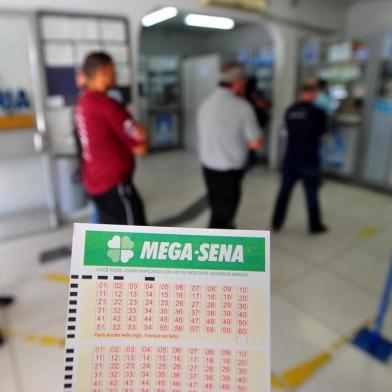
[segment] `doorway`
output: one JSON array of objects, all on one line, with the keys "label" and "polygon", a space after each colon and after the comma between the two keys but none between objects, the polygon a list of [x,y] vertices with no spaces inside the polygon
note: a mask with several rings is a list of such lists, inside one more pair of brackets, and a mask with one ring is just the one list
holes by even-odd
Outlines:
[{"label": "doorway", "polygon": [[271,36],[266,27],[261,24],[233,20],[233,26],[226,30],[190,26],[185,23],[189,13],[178,11],[174,17],[148,27],[142,26],[140,46],[140,72],[139,87],[142,119],[149,129],[150,145],[152,150],[176,148],[196,149],[196,115],[198,106],[214,89],[217,84],[221,65],[227,61],[236,61],[242,64],[249,79],[253,79],[254,90],[265,104],[265,114],[262,126],[266,142],[260,157],[267,160],[269,126],[273,102],[273,91],[275,56]]}]

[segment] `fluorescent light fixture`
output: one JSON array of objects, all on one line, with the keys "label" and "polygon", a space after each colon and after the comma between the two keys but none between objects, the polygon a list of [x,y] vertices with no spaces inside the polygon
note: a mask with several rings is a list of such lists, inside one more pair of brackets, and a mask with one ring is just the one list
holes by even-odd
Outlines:
[{"label": "fluorescent light fixture", "polygon": [[145,27],[149,27],[167,20],[175,17],[179,14],[177,8],[173,7],[166,7],[146,15],[142,18],[142,25]]},{"label": "fluorescent light fixture", "polygon": [[197,14],[190,14],[185,17],[185,24],[189,26],[206,28],[210,28],[228,30],[232,29],[236,26],[234,20],[229,18]]}]

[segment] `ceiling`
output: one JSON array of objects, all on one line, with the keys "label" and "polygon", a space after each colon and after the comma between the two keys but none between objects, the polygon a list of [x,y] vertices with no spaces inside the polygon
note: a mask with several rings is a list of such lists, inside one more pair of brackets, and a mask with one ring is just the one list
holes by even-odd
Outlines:
[{"label": "ceiling", "polygon": [[[185,30],[188,31],[195,31],[201,34],[210,34],[218,30],[213,30],[209,29],[201,28],[186,26],[184,22],[184,17],[185,19],[186,14],[180,11],[176,17],[160,23],[150,27],[143,27],[143,30],[151,30],[149,31],[160,30],[158,31],[166,30],[169,32],[180,32]],[[245,23],[236,21],[235,29],[248,24]]]},{"label": "ceiling", "polygon": [[[185,30],[188,31],[196,31],[200,34],[210,34],[212,30],[208,29],[197,28],[186,26],[184,23],[185,13],[180,11],[178,15],[174,18],[168,20],[158,24],[144,29],[147,29],[151,31],[158,30],[166,30],[169,32],[180,32]],[[336,3],[341,4],[344,6],[349,6],[355,4],[367,2],[371,2],[371,3],[384,1],[384,2],[389,0],[322,0],[325,1],[332,1]],[[242,22],[242,23],[237,20],[235,29],[243,26],[248,24]],[[300,0],[290,0],[293,1],[302,1]],[[275,1],[273,0],[269,0],[270,2]]]}]

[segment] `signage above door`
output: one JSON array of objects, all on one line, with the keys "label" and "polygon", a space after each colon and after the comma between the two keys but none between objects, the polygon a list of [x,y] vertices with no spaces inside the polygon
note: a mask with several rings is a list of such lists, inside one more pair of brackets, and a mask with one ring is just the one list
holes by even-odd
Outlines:
[{"label": "signage above door", "polygon": [[29,96],[29,94],[25,89],[21,88],[14,89],[10,88],[0,89],[0,131],[5,130],[31,128],[35,126],[35,120],[32,107]]},{"label": "signage above door", "polygon": [[201,0],[203,4],[221,6],[233,8],[239,8],[250,11],[256,11],[260,12],[266,10],[268,1],[266,0]]}]

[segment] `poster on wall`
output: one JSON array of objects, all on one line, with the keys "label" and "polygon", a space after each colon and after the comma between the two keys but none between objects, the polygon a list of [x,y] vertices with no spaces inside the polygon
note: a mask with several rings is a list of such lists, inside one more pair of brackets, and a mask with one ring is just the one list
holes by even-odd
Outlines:
[{"label": "poster on wall", "polygon": [[320,59],[320,40],[317,38],[313,38],[303,41],[301,46],[300,55],[301,65],[316,65],[319,63]]},{"label": "poster on wall", "polygon": [[242,64],[246,66],[255,67],[273,67],[275,63],[275,53],[271,44],[265,44],[259,47],[248,49],[250,48],[243,48],[237,52],[237,60]]},{"label": "poster on wall", "polygon": [[175,145],[178,141],[178,113],[160,113],[153,116],[152,133],[151,137],[153,145],[158,146],[168,146]]},{"label": "poster on wall", "polygon": [[339,42],[334,44],[329,47],[327,55],[327,61],[331,63],[346,62],[351,60],[353,56],[353,46],[351,41],[347,41],[349,42]]},{"label": "poster on wall", "polygon": [[235,391],[270,392],[270,279],[269,232],[162,228],[76,224],[74,231],[66,345],[65,390],[79,392],[116,390],[124,392],[139,391],[179,392],[188,391]]},{"label": "poster on wall", "polygon": [[392,33],[390,32],[385,34],[383,39],[382,54],[383,59],[388,60],[392,58]]}]

